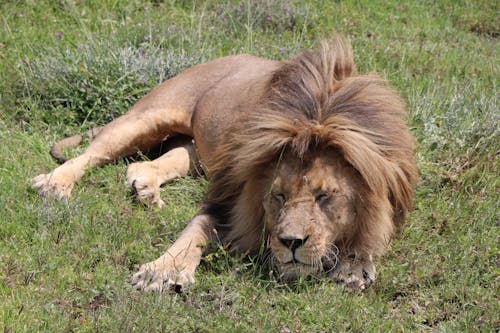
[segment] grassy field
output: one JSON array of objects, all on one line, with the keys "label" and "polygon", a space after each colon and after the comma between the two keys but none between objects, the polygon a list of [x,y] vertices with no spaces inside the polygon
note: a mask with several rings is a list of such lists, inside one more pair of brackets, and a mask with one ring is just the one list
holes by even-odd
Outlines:
[{"label": "grassy field", "polygon": [[[340,332],[421,332],[496,331],[500,330],[500,206],[499,160],[500,152],[500,115],[498,103],[500,25],[496,1],[364,1],[300,1],[256,0],[240,1],[152,0],[55,1],[13,0],[0,2],[0,240],[0,327],[4,332],[65,331],[140,332]],[[418,160],[421,176],[413,213],[386,255],[378,261],[378,280],[364,294],[345,291],[325,278],[286,285],[265,274],[260,266],[217,250],[205,258],[196,274],[197,284],[182,294],[143,294],[132,289],[127,282],[137,264],[157,258],[175,238],[196,210],[206,191],[206,180],[184,179],[166,186],[162,192],[165,209],[149,211],[134,205],[125,184],[126,160],[92,171],[75,187],[70,203],[56,202],[39,197],[29,186],[28,179],[55,166],[47,151],[57,139],[106,122],[123,112],[152,87],[190,65],[229,54],[248,53],[282,60],[329,37],[334,30],[351,39],[359,72],[375,71],[392,82],[407,102],[412,130],[418,142]]]}]

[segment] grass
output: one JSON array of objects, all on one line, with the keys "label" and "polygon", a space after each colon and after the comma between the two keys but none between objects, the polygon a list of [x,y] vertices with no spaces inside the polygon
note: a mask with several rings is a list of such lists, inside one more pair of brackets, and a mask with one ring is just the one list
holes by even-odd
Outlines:
[{"label": "grass", "polygon": [[[4,1],[0,5],[0,141],[0,327],[4,332],[61,331],[271,332],[402,331],[497,331],[500,327],[499,239],[500,223],[498,160],[500,149],[498,93],[499,70],[498,7],[493,1],[386,1],[382,3],[367,1],[180,1],[25,1]],[[215,249],[202,263],[196,275],[197,284],[181,295],[137,293],[126,283],[136,265],[156,258],[172,242],[196,210],[207,188],[204,180],[186,178],[165,187],[161,195],[167,204],[164,209],[148,211],[133,204],[125,185],[126,160],[89,172],[74,190],[71,202],[54,202],[40,197],[29,188],[28,179],[57,165],[49,158],[48,147],[57,139],[106,122],[120,114],[156,84],[187,66],[220,56],[245,52],[281,60],[328,37],[334,30],[350,38],[360,72],[376,71],[391,81],[408,102],[409,121],[419,145],[417,156],[421,175],[415,203],[416,209],[386,255],[378,261],[378,280],[363,294],[347,292],[325,279],[282,284],[251,261],[227,255],[222,249]]]}]

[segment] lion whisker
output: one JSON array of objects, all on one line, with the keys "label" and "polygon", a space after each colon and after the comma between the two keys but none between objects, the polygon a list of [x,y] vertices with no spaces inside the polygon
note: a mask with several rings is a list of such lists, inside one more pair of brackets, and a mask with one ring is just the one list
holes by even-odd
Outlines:
[{"label": "lion whisker", "polygon": [[335,268],[338,264],[339,260],[340,249],[335,245],[333,244],[328,248],[326,253],[323,257],[322,263],[326,274],[327,273],[328,273],[335,269]]}]

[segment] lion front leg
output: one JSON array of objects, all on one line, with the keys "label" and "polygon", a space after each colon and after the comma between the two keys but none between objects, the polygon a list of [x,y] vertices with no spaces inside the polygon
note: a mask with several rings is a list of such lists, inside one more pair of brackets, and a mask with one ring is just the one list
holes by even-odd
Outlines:
[{"label": "lion front leg", "polygon": [[212,231],[215,224],[214,217],[208,214],[201,214],[194,217],[168,251],[156,260],[140,266],[138,272],[133,275],[130,282],[136,289],[143,291],[154,291],[159,292],[172,290],[180,293],[185,286],[194,283],[194,273],[200,262],[204,249],[211,238]]}]

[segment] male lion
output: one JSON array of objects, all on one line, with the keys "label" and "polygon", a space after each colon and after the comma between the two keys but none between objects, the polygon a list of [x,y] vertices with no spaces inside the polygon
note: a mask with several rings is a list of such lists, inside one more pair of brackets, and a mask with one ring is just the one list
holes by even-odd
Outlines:
[{"label": "male lion", "polygon": [[157,87],[140,101],[127,113],[103,127],[83,154],[66,162],[51,172],[33,178],[33,186],[43,195],[64,198],[69,197],[73,186],[87,168],[101,165],[123,156],[146,150],[163,141],[176,138],[172,148],[158,159],[129,165],[126,179],[141,201],[161,206],[160,184],[187,175],[201,162],[211,181],[207,197],[199,211],[166,253],[156,260],[141,266],[130,282],[138,289],[149,291],[176,290],[192,282],[204,248],[212,240],[217,239],[245,253],[255,252],[264,244],[270,251],[272,261],[285,280],[324,273],[343,286],[362,290],[376,278],[373,257],[384,252],[396,226],[401,225],[411,207],[417,175],[414,153],[414,143],[405,121],[405,107],[398,95],[376,76],[356,74],[350,47],[336,37],[331,43],[322,43],[316,52],[304,52],[289,61],[273,61],[247,55],[225,57],[192,67]]}]

